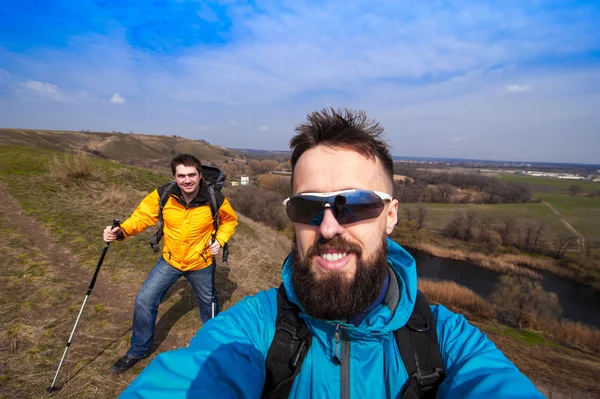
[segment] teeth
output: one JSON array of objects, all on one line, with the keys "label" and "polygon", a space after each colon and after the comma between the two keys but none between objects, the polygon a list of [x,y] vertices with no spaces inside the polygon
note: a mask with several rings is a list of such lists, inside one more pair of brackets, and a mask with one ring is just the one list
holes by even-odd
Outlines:
[{"label": "teeth", "polygon": [[333,254],[331,253],[327,253],[325,254],[321,254],[321,257],[326,260],[332,262],[338,261],[348,255],[346,254],[348,253],[337,253]]}]

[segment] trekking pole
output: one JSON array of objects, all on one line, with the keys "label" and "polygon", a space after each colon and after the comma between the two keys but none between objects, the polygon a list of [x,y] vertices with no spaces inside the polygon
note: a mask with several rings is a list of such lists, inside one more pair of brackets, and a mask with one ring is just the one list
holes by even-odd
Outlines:
[{"label": "trekking pole", "polygon": [[[211,318],[213,318],[217,315],[215,314],[216,302],[216,277],[217,257],[213,255],[212,258],[213,266],[211,274],[211,310],[212,308]],[[216,240],[216,231],[213,237],[213,244]],[[217,232],[218,230],[218,219],[214,219],[216,220]]]},{"label": "trekking pole", "polygon": [[[56,381],[61,367],[66,356],[76,329],[81,317],[88,298],[91,293],[96,281],[97,277],[105,256],[107,252],[110,242],[107,242],[103,250],[98,263],[92,279],[88,288],[86,294],[72,331],[70,336],[66,344],[64,352],[53,380],[51,386],[46,389],[47,392],[54,392],[60,389],[60,386],[55,386]],[[113,229],[119,226],[119,220],[114,218],[112,225]]]},{"label": "trekking pole", "polygon": [[215,299],[216,295],[215,290],[216,268],[216,257],[214,256],[212,257],[213,263],[213,268],[211,274],[212,287],[211,294],[211,301],[212,313],[211,318],[215,318],[215,311],[216,303]]}]

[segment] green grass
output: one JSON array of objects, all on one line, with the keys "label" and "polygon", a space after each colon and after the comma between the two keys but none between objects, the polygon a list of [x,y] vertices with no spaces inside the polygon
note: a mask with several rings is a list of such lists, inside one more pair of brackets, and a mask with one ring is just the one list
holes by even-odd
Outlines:
[{"label": "green grass", "polygon": [[[525,223],[538,223],[542,221],[546,224],[548,233],[549,232],[553,235],[566,234],[570,234],[570,232],[546,205],[539,203],[517,204],[438,204],[429,203],[423,204],[429,211],[426,228],[433,230],[442,230],[450,218],[460,211],[474,211],[479,218],[492,218],[494,221],[494,225],[500,225],[507,217],[515,217]],[[400,204],[399,215],[400,219],[404,218],[404,214],[401,208],[414,206],[414,204]]]},{"label": "green grass", "polygon": [[593,191],[600,190],[600,182],[594,182],[573,180],[561,179],[549,177],[539,177],[523,175],[509,174],[506,174],[498,176],[499,180],[514,182],[527,186],[534,193],[561,192],[568,193],[570,185],[578,185],[582,187],[584,193],[589,193]]},{"label": "green grass", "polygon": [[[577,181],[546,177],[537,177],[511,174],[498,176],[501,180],[519,183],[528,187],[534,194],[534,198],[548,202],[580,233],[588,240],[600,240],[600,209],[600,197],[586,197],[582,194],[600,190],[600,182]],[[560,235],[570,235],[571,233],[545,204],[530,203],[528,204],[425,204],[430,211],[427,228],[440,231],[457,210],[473,210],[479,215],[493,218],[496,224],[501,224],[504,219],[513,216],[527,223],[531,222],[536,223],[543,221],[551,234],[550,238]],[[580,185],[584,191],[577,196],[569,196],[568,191],[569,187],[575,184]],[[400,204],[401,208],[411,204]]]},{"label": "green grass", "polygon": [[[72,155],[37,148],[0,146],[0,179],[8,188],[9,193],[18,201],[28,214],[43,222],[59,243],[63,244],[77,254],[83,265],[94,268],[103,246],[101,235],[103,228],[115,218],[123,220],[129,216],[143,197],[159,185],[165,182],[165,178],[154,173],[108,161],[90,158],[95,177],[83,179],[56,180],[49,173],[48,166],[53,158]],[[149,248],[147,240],[153,235],[153,229],[112,247],[105,263],[125,267],[134,267],[139,264],[149,267],[156,262],[156,257]],[[129,194],[126,203],[121,206],[98,202],[109,185],[116,185]]]},{"label": "green grass", "polygon": [[542,194],[538,194],[538,197],[549,203],[578,231],[588,240],[600,240],[600,212],[600,197],[574,197],[567,195],[555,193],[546,193]]},{"label": "green grass", "polygon": [[532,346],[540,345],[554,347],[560,347],[558,345],[539,334],[535,332],[528,330],[519,330],[504,326],[481,325],[482,329],[490,331],[495,333],[499,335],[510,337],[518,341],[526,344]]}]

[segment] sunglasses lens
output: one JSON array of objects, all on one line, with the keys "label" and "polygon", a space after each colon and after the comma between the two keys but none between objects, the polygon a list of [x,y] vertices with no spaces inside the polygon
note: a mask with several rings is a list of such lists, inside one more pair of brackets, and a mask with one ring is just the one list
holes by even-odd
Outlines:
[{"label": "sunglasses lens", "polygon": [[340,224],[346,224],[376,218],[380,215],[384,207],[384,203],[379,196],[371,192],[365,191],[357,191],[346,194],[346,204],[342,213],[337,215],[337,219]]},{"label": "sunglasses lens", "polygon": [[292,222],[313,225],[317,226],[321,224],[324,214],[325,204],[330,204],[336,218],[340,224],[348,224],[378,217],[384,208],[384,204],[380,197],[372,192],[366,191],[356,191],[333,197],[320,197],[304,196],[292,197],[289,201],[286,208],[286,213]]},{"label": "sunglasses lens", "polygon": [[319,226],[322,221],[324,213],[324,203],[321,198],[321,201],[312,200],[308,198],[298,197],[292,197],[286,207],[286,212],[290,220],[295,223],[309,224]]}]

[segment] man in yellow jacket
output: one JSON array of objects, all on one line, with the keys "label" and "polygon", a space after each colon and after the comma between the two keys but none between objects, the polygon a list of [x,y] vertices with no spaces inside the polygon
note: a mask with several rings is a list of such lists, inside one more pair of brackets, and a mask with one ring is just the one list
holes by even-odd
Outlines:
[{"label": "man in yellow jacket", "polygon": [[[234,232],[237,222],[237,216],[228,201],[219,191],[215,190],[218,210],[219,227],[214,242],[212,240],[215,233],[210,204],[211,199],[207,184],[202,177],[202,165],[198,159],[188,154],[183,154],[171,159],[171,167],[176,185],[169,191],[169,197],[162,210],[164,238],[163,255],[149,275],[136,296],[134,308],[133,330],[130,348],[126,355],[116,361],[111,368],[112,373],[122,373],[150,354],[159,303],[168,289],[182,276],[189,281],[196,295],[202,321],[205,322],[211,318],[211,302],[213,291],[211,275],[213,267],[212,258],[229,239]],[[156,224],[159,220],[160,191],[164,190],[166,185],[151,192],[139,205],[132,215],[118,227],[107,226],[103,232],[104,241],[109,242],[135,235]],[[218,310],[218,301],[215,305]]]}]

